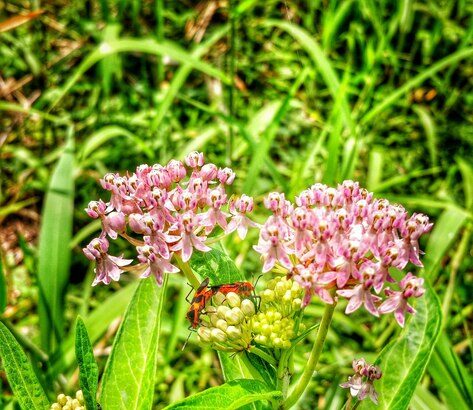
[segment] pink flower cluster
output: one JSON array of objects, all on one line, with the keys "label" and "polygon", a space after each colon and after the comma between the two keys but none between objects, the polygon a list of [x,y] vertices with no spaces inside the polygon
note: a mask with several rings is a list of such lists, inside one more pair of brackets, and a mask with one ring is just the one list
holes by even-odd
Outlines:
[{"label": "pink flower cluster", "polygon": [[396,285],[399,290],[393,290],[385,285],[397,283],[389,273],[390,268],[404,269],[409,262],[421,267],[419,243],[420,236],[432,228],[427,216],[420,214],[409,215],[402,206],[390,204],[386,199],[374,199],[373,195],[353,181],[345,181],[336,188],[317,183],[296,197],[296,205],[286,200],[284,194],[270,193],[264,200],[265,207],[273,213],[261,228],[258,245],[253,248],[261,254],[264,261],[263,273],[276,267],[285,269],[305,290],[304,304],[308,304],[314,293],[327,303],[333,303],[333,292],[349,300],[345,313],[350,314],[363,305],[374,316],[394,312],[396,320],[403,327],[405,312],[414,313],[414,309],[407,303],[410,297],[419,297],[424,293],[423,280],[409,273]]},{"label": "pink flower cluster", "polygon": [[[226,234],[236,230],[241,238],[245,237],[248,227],[258,226],[246,216],[253,210],[253,199],[245,195],[229,200],[225,188],[235,180],[235,173],[229,168],[219,168],[210,162],[206,164],[202,153],[192,152],[185,159],[185,163],[173,159],[165,166],[158,164],[150,166],[141,164],[132,175],[122,176],[112,173],[107,174],[100,180],[102,187],[111,193],[110,201],[106,203],[101,200],[90,202],[86,211],[91,218],[100,219],[102,223],[102,231],[99,237],[92,240],[83,251],[88,258],[96,261],[96,276],[93,285],[119,280],[121,272],[134,271],[140,273],[142,277],[154,276],[159,284],[163,283],[163,273],[172,273],[180,270],[170,262],[174,254],[186,262],[190,259],[194,249],[204,252],[211,250],[206,243],[208,236],[219,226]],[[136,247],[138,264],[130,267],[132,260],[108,255],[109,242],[107,238],[115,239],[119,236],[123,237]],[[230,214],[224,211],[225,207],[229,208]],[[136,235],[143,236],[139,240]]]},{"label": "pink flower cluster", "polygon": [[354,375],[349,377],[348,381],[340,385],[341,388],[350,388],[350,394],[354,397],[358,397],[359,400],[364,400],[367,396],[376,404],[378,404],[378,396],[373,384],[374,380],[379,380],[382,376],[381,370],[376,366],[366,363],[365,358],[353,360],[352,366],[355,373]]}]

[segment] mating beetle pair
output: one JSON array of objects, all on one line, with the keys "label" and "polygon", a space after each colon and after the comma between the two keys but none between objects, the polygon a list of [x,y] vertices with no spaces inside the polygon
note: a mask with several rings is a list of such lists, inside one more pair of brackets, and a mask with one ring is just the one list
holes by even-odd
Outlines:
[{"label": "mating beetle pair", "polygon": [[190,323],[189,329],[192,330],[197,328],[200,323],[200,315],[207,303],[215,294],[219,292],[225,295],[231,292],[239,294],[239,295],[248,297],[254,294],[254,285],[249,282],[237,282],[229,284],[224,284],[209,286],[209,278],[206,278],[199,286],[194,295],[191,301],[187,300],[190,294],[186,296],[186,300],[191,303],[186,316]]}]

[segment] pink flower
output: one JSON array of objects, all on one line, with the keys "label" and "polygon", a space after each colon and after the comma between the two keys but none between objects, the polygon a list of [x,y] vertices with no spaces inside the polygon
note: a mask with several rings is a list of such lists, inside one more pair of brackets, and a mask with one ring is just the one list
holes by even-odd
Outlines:
[{"label": "pink flower", "polygon": [[254,207],[253,198],[243,194],[240,198],[231,200],[229,207],[232,217],[227,227],[226,232],[230,233],[237,230],[238,236],[243,240],[247,234],[248,228],[253,227],[257,227],[259,225],[249,219],[246,214],[252,212]]},{"label": "pink flower", "polygon": [[401,327],[404,327],[405,321],[405,313],[415,314],[414,308],[408,303],[408,299],[411,297],[419,298],[424,294],[425,290],[423,286],[424,280],[423,278],[418,278],[410,273],[408,273],[404,279],[400,283],[401,291],[394,291],[388,288],[384,291],[388,297],[379,307],[379,312],[383,314],[395,312],[394,313],[395,318]]},{"label": "pink flower", "polygon": [[230,185],[232,184],[235,178],[235,174],[230,168],[226,167],[227,168],[220,169],[218,170],[217,177],[221,184]]},{"label": "pink flower", "polygon": [[[410,217],[402,206],[390,204],[386,199],[373,199],[373,195],[356,182],[347,180],[335,188],[318,183],[305,190],[295,199],[297,208],[280,193],[272,192],[265,197],[264,205],[272,213],[260,230],[259,244],[253,248],[261,254],[264,263],[263,272],[270,271],[279,260],[279,270],[288,269],[288,275],[293,275],[306,291],[304,303],[308,303],[314,294],[328,303],[332,302],[328,290],[334,288],[338,295],[349,299],[346,312],[351,313],[363,305],[372,315],[379,316],[377,307],[385,295],[382,291],[389,284],[398,282],[389,274],[391,268],[402,270],[409,262],[421,267],[419,243],[419,237],[430,230],[432,226],[425,215],[415,214]],[[393,291],[387,291],[393,300],[397,300]],[[278,234],[270,234],[270,227]],[[309,280],[306,275],[313,275]]]},{"label": "pink flower", "polygon": [[279,223],[277,219],[272,219],[270,218],[262,229],[259,242],[254,248],[256,251],[262,254],[265,261],[263,269],[263,272],[267,272],[271,270],[277,262],[288,269],[292,267],[292,264],[288,255],[291,251],[285,242],[288,232],[288,227]]},{"label": "pink flower", "polygon": [[190,153],[186,156],[185,161],[186,165],[192,168],[202,167],[204,164],[204,157],[203,153],[200,153],[196,151]]},{"label": "pink flower", "polygon": [[186,175],[186,170],[182,162],[177,160],[172,160],[166,165],[166,169],[170,177],[172,182],[180,182]]},{"label": "pink flower", "polygon": [[217,224],[224,230],[228,229],[227,228],[227,214],[221,211],[221,207],[227,202],[227,197],[224,190],[220,187],[221,188],[209,189],[207,192],[206,198],[206,202],[209,207],[209,210],[200,216],[200,223],[206,227],[206,232],[208,233],[212,231]]},{"label": "pink flower", "polygon": [[147,245],[137,247],[139,261],[148,265],[141,275],[140,278],[147,278],[152,274],[155,278],[158,284],[162,285],[163,281],[163,277],[164,273],[176,273],[180,270],[176,266],[172,265],[167,258],[163,258],[159,256],[159,252],[153,246]]},{"label": "pink flower", "polygon": [[[87,257],[97,261],[98,280],[106,282],[117,279],[129,261],[107,255],[108,243],[104,237],[117,239],[119,234],[121,238],[131,243],[137,250],[141,264],[148,264],[143,276],[153,274],[160,283],[164,273],[174,272],[176,268],[171,263],[171,257],[180,257],[185,261],[189,260],[194,249],[204,252],[212,250],[204,242],[218,225],[226,232],[237,229],[242,238],[249,227],[258,226],[247,217],[253,208],[253,202],[241,199],[238,211],[233,208],[230,229],[227,222],[228,198],[226,187],[235,180],[235,173],[229,168],[220,169],[213,163],[205,164],[203,153],[193,152],[186,156],[185,162],[170,160],[165,167],[159,164],[137,166],[134,173],[121,176],[116,173],[108,173],[100,181],[102,187],[111,193],[110,202],[91,201],[86,211],[90,217],[96,219],[100,218],[102,223],[102,234],[95,246],[90,245],[84,251]],[[142,266],[136,265],[125,270],[138,272]],[[129,227],[131,234],[126,234]]]},{"label": "pink flower", "polygon": [[211,181],[217,178],[218,170],[218,169],[215,164],[214,164],[208,163],[210,164],[205,164],[201,169],[199,174],[203,180],[207,181]]},{"label": "pink flower", "polygon": [[374,380],[379,380],[382,376],[382,371],[376,366],[367,364],[365,360],[362,358],[353,360],[353,367],[355,374],[349,377],[347,381],[339,386],[343,388],[349,388],[352,397],[358,397],[359,400],[363,400],[368,397],[376,404],[378,404],[378,396],[373,384]]},{"label": "pink flower", "polygon": [[121,212],[116,212],[114,211],[105,216],[102,221],[102,225],[104,232],[110,236],[110,238],[115,239],[117,238],[118,234],[124,232],[126,226],[125,215]]},{"label": "pink flower", "polygon": [[88,216],[94,219],[96,219],[104,215],[106,211],[107,207],[105,203],[101,200],[97,201],[90,201],[87,208],[84,210],[87,212]]},{"label": "pink flower", "polygon": [[204,244],[206,237],[198,237],[194,232],[196,218],[192,212],[187,212],[182,215],[178,215],[176,225],[174,226],[179,232],[180,238],[176,244],[170,249],[173,251],[181,251],[181,256],[183,261],[186,262],[190,259],[194,247],[203,252],[207,252],[212,249]]},{"label": "pink flower", "polygon": [[131,260],[109,255],[107,253],[109,246],[108,241],[104,238],[95,238],[83,250],[86,257],[90,260],[95,260],[96,264],[95,272],[96,276],[93,282],[92,286],[95,286],[101,282],[108,285],[111,281],[111,280],[118,281],[122,272],[124,271],[121,267],[128,265],[133,261]]},{"label": "pink flower", "polygon": [[375,316],[380,316],[375,305],[381,298],[372,294],[371,289],[374,283],[375,275],[375,270],[370,266],[366,266],[361,273],[361,283],[352,289],[344,289],[336,291],[339,295],[349,299],[349,302],[345,311],[346,314],[351,314],[363,305],[369,313]]}]

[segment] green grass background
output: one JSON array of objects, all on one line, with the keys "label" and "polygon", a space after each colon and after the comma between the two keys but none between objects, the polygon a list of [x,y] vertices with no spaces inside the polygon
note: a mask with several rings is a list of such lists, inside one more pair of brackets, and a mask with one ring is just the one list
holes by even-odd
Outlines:
[{"label": "green grass background", "polygon": [[[254,195],[258,202],[268,190],[284,191],[290,198],[316,181],[334,185],[346,178],[355,179],[379,196],[404,204],[410,211],[426,212],[437,225],[425,243],[425,274],[440,298],[443,312],[443,334],[426,373],[414,396],[411,408],[454,408],[460,399],[468,403],[468,395],[455,381],[472,372],[473,259],[471,241],[473,209],[473,4],[466,0],[255,1],[168,1],[161,0],[7,1],[0,5],[0,191],[2,320],[20,337],[51,391],[72,391],[77,387],[70,329],[78,313],[89,319],[99,361],[103,366],[117,327],[117,321],[131,295],[130,278],[112,286],[91,289],[92,270],[80,250],[99,228],[82,212],[88,201],[103,196],[97,181],[105,172],[131,170],[141,163],[167,162],[192,150],[204,151],[207,158],[220,166],[229,165],[238,173],[233,190]],[[222,381],[215,354],[191,343],[184,352],[179,351],[187,335],[184,318],[187,305],[182,299],[189,289],[179,277],[171,277],[163,329],[167,350],[160,352],[156,400],[156,408]],[[301,408],[339,408],[346,398],[335,382],[344,379],[352,357],[361,353],[373,359],[387,341],[396,337],[398,330],[389,320],[373,321],[361,313],[348,318],[338,311],[321,367]],[[250,246],[257,240],[255,231],[243,243],[232,237],[224,245],[249,278],[257,275],[261,267]],[[14,28],[2,23],[11,17],[41,9],[45,13]],[[13,406],[8,385],[3,381],[4,405]],[[52,371],[45,371],[45,353],[56,357]],[[320,317],[321,307],[315,304],[308,311],[309,317]],[[47,309],[53,309],[54,323],[49,323]],[[301,355],[295,366],[305,363]]]}]

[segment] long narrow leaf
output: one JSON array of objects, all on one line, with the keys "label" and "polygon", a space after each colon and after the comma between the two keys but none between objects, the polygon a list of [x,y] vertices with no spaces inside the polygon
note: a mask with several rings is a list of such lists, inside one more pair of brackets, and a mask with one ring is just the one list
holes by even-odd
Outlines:
[{"label": "long narrow leaf", "polygon": [[22,410],[44,410],[49,408],[49,402],[47,397],[35,374],[31,365],[26,355],[17,341],[4,324],[0,322],[0,355],[10,386],[18,401]]},{"label": "long narrow leaf", "polygon": [[98,383],[98,367],[94,357],[93,351],[85,325],[81,318],[79,317],[76,322],[76,355],[79,367],[79,379],[80,387],[83,393],[86,406],[91,409],[96,409],[96,398]]},{"label": "long narrow leaf", "polygon": [[64,291],[69,275],[71,253],[68,245],[72,236],[74,192],[73,165],[74,161],[74,142],[72,136],[67,143],[64,151],[52,175],[42,213],[42,223],[40,232],[39,247],[38,278],[40,293],[39,315],[41,331],[41,344],[46,351],[50,351],[53,345],[53,341],[61,339],[63,332],[63,301]]}]

